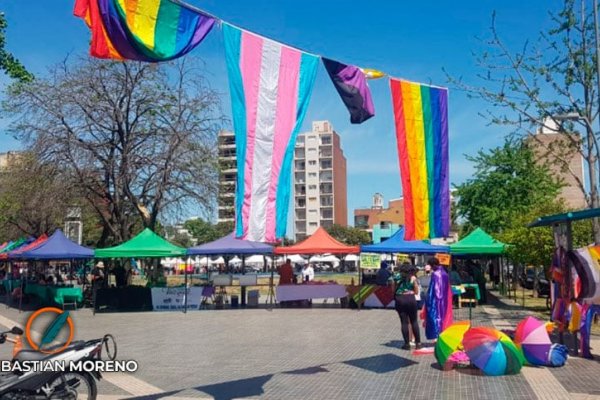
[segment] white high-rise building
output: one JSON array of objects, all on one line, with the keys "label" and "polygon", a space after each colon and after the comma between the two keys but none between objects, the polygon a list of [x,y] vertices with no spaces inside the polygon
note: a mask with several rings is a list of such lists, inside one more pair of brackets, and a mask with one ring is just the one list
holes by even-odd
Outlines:
[{"label": "white high-rise building", "polygon": [[294,224],[296,241],[304,239],[314,233],[319,226],[327,227],[335,224],[347,226],[347,191],[346,160],[340,145],[340,138],[328,121],[315,121],[311,131],[299,135],[295,146],[293,175],[294,189]]}]

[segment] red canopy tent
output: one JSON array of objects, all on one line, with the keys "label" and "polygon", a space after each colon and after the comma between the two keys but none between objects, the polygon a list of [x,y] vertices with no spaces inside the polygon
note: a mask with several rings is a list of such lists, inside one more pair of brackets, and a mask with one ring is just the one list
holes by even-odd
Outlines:
[{"label": "red canopy tent", "polygon": [[45,234],[43,234],[34,241],[29,244],[25,245],[7,253],[0,254],[0,260],[4,260],[18,258],[19,255],[24,252],[33,249],[42,244],[48,240],[48,236]]},{"label": "red canopy tent", "polygon": [[275,248],[275,254],[354,254],[361,252],[359,246],[352,246],[346,245],[336,240],[328,234],[324,228],[319,227],[315,233],[303,241],[294,245],[285,247],[279,247]]}]

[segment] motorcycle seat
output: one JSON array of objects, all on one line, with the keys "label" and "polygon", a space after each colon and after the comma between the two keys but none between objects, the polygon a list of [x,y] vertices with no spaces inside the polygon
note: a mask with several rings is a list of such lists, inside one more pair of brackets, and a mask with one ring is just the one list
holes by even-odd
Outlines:
[{"label": "motorcycle seat", "polygon": [[[17,355],[13,358],[18,361],[40,361],[53,356],[55,354],[49,354],[34,350],[22,350],[17,353]],[[83,341],[75,341],[71,343],[62,352],[77,348],[81,346],[86,343]],[[64,343],[60,344],[43,349],[49,351],[55,350],[59,349],[64,346]]]}]

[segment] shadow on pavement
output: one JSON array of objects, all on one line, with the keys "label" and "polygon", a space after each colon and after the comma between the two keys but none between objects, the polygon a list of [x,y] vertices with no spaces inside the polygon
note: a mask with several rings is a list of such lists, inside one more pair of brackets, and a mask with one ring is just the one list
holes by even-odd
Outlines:
[{"label": "shadow on pavement", "polygon": [[345,361],[344,364],[350,365],[376,373],[387,373],[404,367],[408,367],[419,363],[393,354],[383,354],[381,355],[364,358]]},{"label": "shadow on pavement", "polygon": [[284,374],[301,375],[306,375],[315,374],[323,372],[328,372],[330,371],[326,369],[321,366],[314,366],[316,367],[311,367],[283,372]]}]

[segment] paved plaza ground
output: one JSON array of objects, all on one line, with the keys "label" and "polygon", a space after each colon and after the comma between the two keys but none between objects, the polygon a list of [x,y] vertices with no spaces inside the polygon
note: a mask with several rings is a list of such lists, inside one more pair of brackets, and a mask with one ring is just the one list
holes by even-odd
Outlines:
[{"label": "paved plaza ground", "polygon": [[[106,374],[99,387],[100,399],[171,399],[198,398],[223,400],[243,398],[282,399],[520,399],[573,399],[578,400],[600,398],[600,337],[594,337],[592,342],[596,359],[592,360],[571,357],[565,367],[554,369],[525,367],[519,375],[488,378],[473,368],[444,372],[440,370],[433,355],[416,355],[402,349],[399,319],[393,310],[358,310],[322,307],[315,303],[312,309],[250,309],[193,311],[186,314],[178,312],[110,313],[93,315],[89,309],[73,312],[77,339],[91,339],[111,332],[118,341],[118,359],[139,361],[140,370],[134,374]],[[494,326],[500,329],[513,328],[526,313],[520,307],[492,298],[492,304],[473,309],[473,324]],[[0,326],[24,322],[28,314],[0,305]],[[10,358],[11,345],[4,345],[0,350],[0,359]],[[455,319],[468,319],[468,309],[455,310]]]}]

